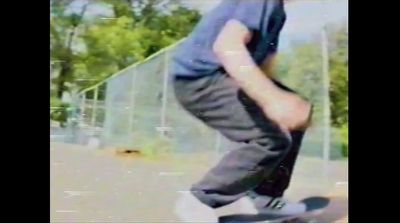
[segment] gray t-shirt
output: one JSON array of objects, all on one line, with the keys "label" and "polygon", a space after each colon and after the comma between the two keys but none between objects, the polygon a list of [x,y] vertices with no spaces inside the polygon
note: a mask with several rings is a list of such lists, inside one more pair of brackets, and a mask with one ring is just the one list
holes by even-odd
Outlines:
[{"label": "gray t-shirt", "polygon": [[279,34],[284,24],[286,17],[283,0],[223,0],[218,6],[204,16],[184,42],[178,46],[174,54],[172,65],[172,73],[176,76],[186,76],[194,77],[208,75],[216,73],[215,71],[220,70],[222,66],[212,49],[213,44],[219,33],[227,21],[231,19],[236,19],[245,25],[253,32],[253,36],[247,47],[252,57],[256,64],[260,65],[268,55],[276,51],[278,44]]}]

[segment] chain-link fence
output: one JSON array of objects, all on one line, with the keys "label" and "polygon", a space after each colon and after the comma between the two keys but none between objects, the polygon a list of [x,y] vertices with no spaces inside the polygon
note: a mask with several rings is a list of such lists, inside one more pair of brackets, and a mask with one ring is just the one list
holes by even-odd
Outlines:
[{"label": "chain-link fence", "polygon": [[[163,50],[144,61],[129,67],[121,71],[100,83],[81,92],[75,100],[76,111],[77,115],[71,132],[74,132],[75,142],[82,143],[87,143],[93,138],[97,139],[102,147],[120,147],[155,152],[167,150],[177,152],[214,151],[218,154],[229,147],[229,142],[215,131],[209,128],[182,109],[175,99],[173,91],[171,74],[169,70],[172,55],[176,46],[174,45]],[[336,130],[330,127],[329,113],[329,81],[326,68],[323,44],[321,49],[314,59],[321,64],[303,72],[316,72],[321,77],[307,82],[292,81],[299,77],[284,76],[280,78],[282,82],[297,90],[299,84],[310,85],[310,89],[304,86],[299,90],[305,89],[313,94],[315,110],[315,114],[313,127],[309,130],[304,140],[302,154],[320,157],[325,159],[340,158],[340,142]]]},{"label": "chain-link fence", "polygon": [[79,94],[75,104],[80,115],[76,131],[79,131],[77,142],[86,143],[93,137],[99,139],[103,147],[120,147],[141,150],[167,150],[177,152],[188,152],[220,149],[222,139],[220,135],[206,126],[183,110],[176,102],[172,87],[172,78],[169,71],[170,60],[175,46],[171,46],[150,57],[145,61],[127,68],[119,72],[103,82],[84,91]]}]

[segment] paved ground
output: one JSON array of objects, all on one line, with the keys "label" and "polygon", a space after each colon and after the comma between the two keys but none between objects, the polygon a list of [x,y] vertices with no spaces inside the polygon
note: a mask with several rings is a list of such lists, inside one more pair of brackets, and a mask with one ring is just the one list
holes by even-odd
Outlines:
[{"label": "paved ground", "polygon": [[[164,222],[179,222],[172,210],[175,202],[179,195],[184,191],[209,168],[216,159],[210,159],[213,154],[199,154],[183,155],[153,159],[140,157],[136,155],[118,155],[112,150],[93,150],[85,147],[58,143],[51,143],[51,222],[119,222],[149,222],[153,223]],[[311,195],[322,195],[331,197],[332,201],[325,213],[310,221],[316,223],[347,222],[347,161],[336,161],[324,166],[320,159],[301,157],[298,162],[291,187],[287,194],[292,199],[299,200]]]}]

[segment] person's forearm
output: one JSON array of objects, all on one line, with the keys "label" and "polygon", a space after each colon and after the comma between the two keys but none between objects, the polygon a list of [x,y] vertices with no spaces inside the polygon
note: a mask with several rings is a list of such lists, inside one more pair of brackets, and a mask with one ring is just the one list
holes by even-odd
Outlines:
[{"label": "person's forearm", "polygon": [[248,96],[252,98],[255,102],[261,106],[265,106],[269,101],[277,95],[280,91],[275,85],[272,81],[253,61],[249,53],[244,45],[239,43],[231,44],[227,48],[218,50],[217,55],[228,74],[230,75],[245,92]]},{"label": "person's forearm", "polygon": [[[264,74],[253,60],[246,46],[252,38],[252,32],[240,22],[235,20],[231,20],[224,26],[213,45],[213,50],[227,72],[237,83],[240,88],[261,107],[265,115],[277,124],[283,131],[287,133],[291,130],[300,129],[307,125],[311,108],[311,105],[300,97],[294,94],[282,90],[267,76],[272,73]],[[267,58],[267,63],[272,62]],[[270,69],[272,67],[268,65]]]}]

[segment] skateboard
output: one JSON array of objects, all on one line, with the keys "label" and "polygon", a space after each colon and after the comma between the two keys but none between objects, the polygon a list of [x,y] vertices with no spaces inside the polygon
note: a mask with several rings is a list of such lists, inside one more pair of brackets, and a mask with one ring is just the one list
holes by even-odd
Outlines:
[{"label": "skateboard", "polygon": [[219,223],[281,223],[297,219],[304,217],[316,215],[320,214],[329,203],[329,198],[323,197],[310,197],[299,201],[305,204],[307,208],[305,213],[297,215],[285,215],[285,216],[269,214],[260,214],[256,215],[250,214],[238,214],[221,216],[219,219]]}]

